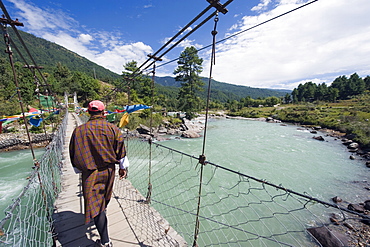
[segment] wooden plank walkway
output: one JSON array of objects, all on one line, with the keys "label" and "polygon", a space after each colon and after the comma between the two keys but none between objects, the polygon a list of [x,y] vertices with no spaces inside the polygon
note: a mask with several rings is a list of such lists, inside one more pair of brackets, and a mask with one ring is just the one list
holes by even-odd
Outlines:
[{"label": "wooden plank walkway", "polygon": [[[108,225],[108,231],[114,247],[149,246],[188,246],[183,238],[176,233],[170,226],[167,221],[160,216],[161,215],[148,205],[141,203],[144,198],[131,184],[128,180],[122,180],[116,179],[115,184],[113,197],[107,209]],[[79,174],[75,174],[71,165],[68,150],[69,140],[74,129],[78,124],[78,119],[75,114],[69,113],[68,122],[63,153],[62,190],[55,204],[55,211],[53,215],[55,230],[57,235],[56,246],[71,247],[82,246],[80,247],[95,246],[95,241],[99,236],[94,224],[84,225],[84,205],[82,193],[81,178]],[[119,190],[118,195],[115,191]]]}]

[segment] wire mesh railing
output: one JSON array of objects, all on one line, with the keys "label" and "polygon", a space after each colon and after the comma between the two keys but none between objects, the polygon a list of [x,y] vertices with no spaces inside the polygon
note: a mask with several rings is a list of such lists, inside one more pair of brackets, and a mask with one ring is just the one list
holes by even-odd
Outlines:
[{"label": "wire mesh railing", "polygon": [[61,189],[61,177],[62,155],[64,140],[68,117],[68,113],[66,113],[63,120],[55,134],[52,140],[46,148],[44,153],[39,161],[34,160],[34,165],[33,170],[28,178],[28,182],[18,197],[14,199],[12,204],[7,207],[5,211],[5,217],[0,222],[0,246],[25,246],[29,247],[38,246],[53,246],[53,231],[52,216],[54,208],[54,202]]},{"label": "wire mesh railing", "polygon": [[[204,165],[199,164],[199,158],[169,148],[157,143],[152,143],[138,139],[132,139],[127,141],[128,151],[128,156],[132,165],[129,169],[129,175],[128,179],[142,195],[150,194],[150,205],[155,208],[184,239],[188,245],[201,246],[321,246],[309,229],[319,229],[331,235],[331,241],[340,246],[358,246],[355,234],[343,239],[341,233],[348,232],[348,227],[370,217],[336,205],[313,198],[305,194],[301,194],[225,168],[206,161]],[[199,231],[196,243],[194,243],[195,233],[199,192],[200,166],[204,167],[199,219]],[[116,183],[114,191],[118,198],[125,198],[124,183]],[[149,167],[149,149],[152,157]],[[154,146],[150,150],[149,145]]]}]

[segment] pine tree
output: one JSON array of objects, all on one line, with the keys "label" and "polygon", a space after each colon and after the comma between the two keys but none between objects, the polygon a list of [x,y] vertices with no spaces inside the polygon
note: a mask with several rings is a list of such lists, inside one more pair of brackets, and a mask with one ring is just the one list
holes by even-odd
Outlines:
[{"label": "pine tree", "polygon": [[181,81],[181,87],[179,91],[178,97],[179,103],[179,110],[186,111],[186,119],[192,119],[195,115],[194,113],[198,110],[200,110],[201,104],[201,100],[196,93],[203,90],[202,86],[205,84],[201,80],[199,75],[202,71],[202,65],[203,59],[199,57],[196,48],[192,46],[193,47],[188,47],[182,52],[178,61],[178,66],[173,73],[176,75],[175,80],[177,81]]}]

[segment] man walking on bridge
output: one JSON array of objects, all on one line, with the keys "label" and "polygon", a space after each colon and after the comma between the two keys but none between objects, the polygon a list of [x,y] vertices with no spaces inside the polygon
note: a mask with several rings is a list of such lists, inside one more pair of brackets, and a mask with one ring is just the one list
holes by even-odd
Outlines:
[{"label": "man walking on bridge", "polygon": [[119,128],[104,119],[104,112],[105,106],[101,101],[96,100],[89,102],[88,109],[90,116],[89,122],[77,127],[73,132],[69,146],[71,162],[76,172],[82,172],[82,179],[85,213],[85,224],[87,224],[93,219],[101,239],[97,241],[98,246],[113,246],[108,236],[107,219],[105,210],[111,198],[113,185],[115,176],[115,164],[120,164],[119,174],[121,179],[127,176],[127,171],[123,164],[126,153],[124,138]]}]

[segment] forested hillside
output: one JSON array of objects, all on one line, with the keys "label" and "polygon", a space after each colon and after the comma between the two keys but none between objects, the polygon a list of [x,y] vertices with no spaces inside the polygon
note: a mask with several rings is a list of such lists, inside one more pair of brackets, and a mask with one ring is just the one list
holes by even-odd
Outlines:
[{"label": "forested hillside", "polygon": [[[113,82],[116,80],[122,80],[121,76],[71,51],[59,45],[25,32],[18,30],[32,56],[33,56],[38,66],[44,67],[43,72],[52,74],[58,64],[66,67],[71,71],[78,71],[96,79],[113,84],[118,84]],[[244,97],[250,96],[252,98],[263,98],[272,96],[281,97],[290,92],[289,90],[277,90],[254,88],[234,85],[213,80],[212,83],[212,99],[223,103],[229,100],[239,100]],[[156,77],[156,83],[166,87],[157,86],[159,93],[173,97],[180,86],[180,82],[175,81],[174,77]],[[11,28],[7,28],[10,36],[22,54],[26,54],[25,50],[18,40],[15,34]],[[24,64],[24,62],[13,47],[14,55],[14,60]],[[204,99],[206,96],[206,89],[199,95]],[[208,84],[208,78],[203,78],[206,88]],[[1,53],[0,57],[8,58],[6,53]],[[2,42],[0,46],[5,50],[5,44]],[[27,60],[28,64],[33,64],[33,61]]]},{"label": "forested hillside", "polygon": [[[280,97],[284,97],[287,93],[291,94],[291,90],[280,90],[270,89],[254,88],[246,86],[235,85],[217,81],[212,79],[211,86],[211,98],[212,100],[224,103],[228,101],[239,100],[243,98],[248,96],[255,99],[260,98],[264,98],[273,96]],[[173,87],[172,91],[177,89],[174,89],[181,87],[181,82],[175,80],[175,78],[167,76],[168,77],[156,77],[156,83],[168,87]],[[208,78],[201,78],[204,83],[204,89],[200,96],[203,98],[205,98],[207,94],[208,82]]]},{"label": "forested hillside", "polygon": [[[79,71],[103,81],[109,82],[120,77],[121,76],[77,54],[61,46],[41,38],[39,38],[31,34],[18,30],[23,40],[38,66],[44,67],[43,72],[51,73],[58,62],[65,66],[72,71]],[[34,64],[26,55],[26,51],[19,41],[16,35],[11,28],[8,28],[9,34],[16,46],[25,57],[29,64]],[[24,64],[24,62],[16,51],[15,47],[12,47],[14,60]],[[2,51],[5,51],[5,45],[3,41],[0,45]],[[1,51],[0,56],[7,58],[7,54]]]}]

